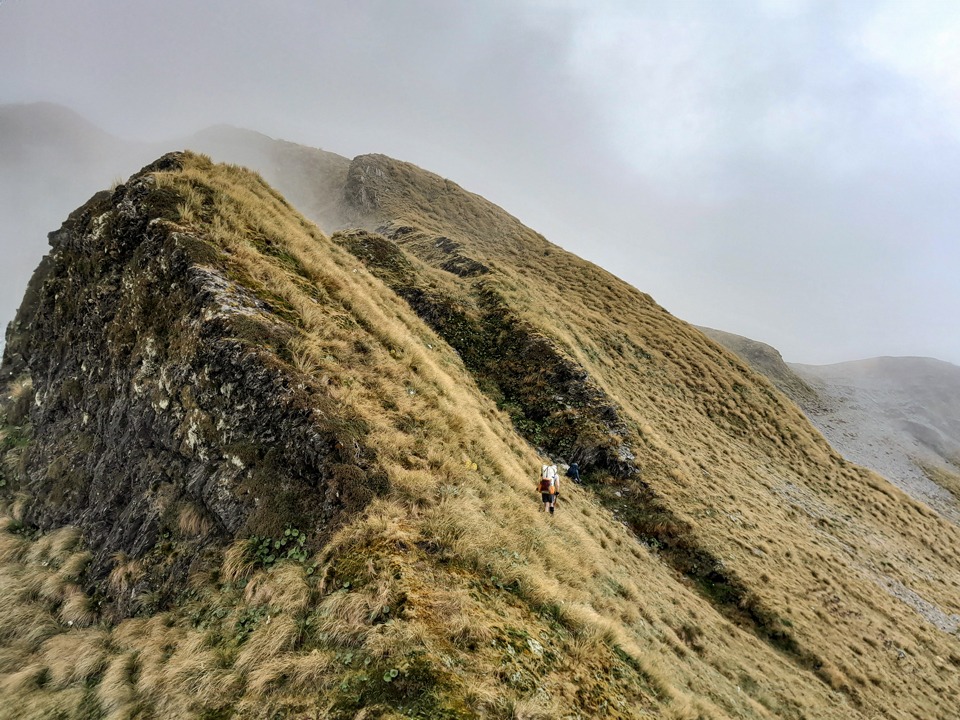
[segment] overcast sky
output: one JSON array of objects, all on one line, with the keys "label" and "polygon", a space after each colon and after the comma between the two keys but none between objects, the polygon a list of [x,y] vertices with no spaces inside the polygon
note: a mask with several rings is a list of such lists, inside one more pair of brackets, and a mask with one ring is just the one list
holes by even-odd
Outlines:
[{"label": "overcast sky", "polygon": [[[0,0],[0,104],[44,100],[67,105],[111,133],[133,139],[174,138],[215,123],[229,123],[350,156],[376,151],[416,163],[496,202],[553,241],[625,278],[682,319],[749,336],[776,346],[790,362],[826,363],[882,355],[928,355],[960,364],[960,6],[955,0],[627,0],[217,1]],[[26,285],[7,271],[0,282]]]}]

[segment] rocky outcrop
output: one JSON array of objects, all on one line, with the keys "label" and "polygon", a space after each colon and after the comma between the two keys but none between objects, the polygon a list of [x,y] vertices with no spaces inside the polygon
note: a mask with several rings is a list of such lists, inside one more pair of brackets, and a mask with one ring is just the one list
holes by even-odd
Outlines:
[{"label": "rocky outcrop", "polygon": [[99,193],[49,236],[53,249],[34,276],[17,317],[8,330],[2,373],[7,380],[33,383],[28,416],[16,419],[32,434],[30,448],[4,490],[26,496],[26,522],[44,528],[78,524],[94,553],[90,577],[95,585],[104,579],[118,553],[141,560],[144,580],[138,593],[166,596],[176,592],[192,566],[203,561],[204,551],[239,537],[279,535],[292,526],[306,533],[315,546],[386,485],[373,468],[372,454],[364,445],[364,423],[342,410],[311,381],[285,361],[287,342],[297,333],[233,271],[223,251],[203,235],[173,223],[178,199],[170,189],[157,187],[151,172],[176,167],[179,156],[170,154],[110,193]]}]

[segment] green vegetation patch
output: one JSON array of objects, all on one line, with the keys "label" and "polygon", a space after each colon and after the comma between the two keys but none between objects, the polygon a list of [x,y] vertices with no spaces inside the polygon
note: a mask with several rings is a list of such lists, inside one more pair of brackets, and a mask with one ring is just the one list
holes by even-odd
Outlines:
[{"label": "green vegetation patch", "polygon": [[[249,540],[249,555],[251,564],[258,567],[268,568],[283,560],[288,560],[301,564],[306,564],[308,557],[306,546],[307,534],[296,528],[288,526],[279,537],[270,537],[252,536]],[[311,565],[305,569],[308,575],[312,575],[317,565]]]},{"label": "green vegetation patch", "polygon": [[388,663],[373,663],[347,675],[336,688],[336,693],[331,717],[337,720],[353,720],[359,710],[366,708],[368,715],[379,708],[392,710],[405,717],[444,720],[463,720],[473,716],[450,703],[451,685],[445,678],[446,674],[421,652],[409,652],[400,658]]}]

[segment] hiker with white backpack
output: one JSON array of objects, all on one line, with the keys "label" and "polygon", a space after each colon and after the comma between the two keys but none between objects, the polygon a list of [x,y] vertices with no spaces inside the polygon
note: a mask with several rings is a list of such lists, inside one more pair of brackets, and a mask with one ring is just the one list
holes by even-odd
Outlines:
[{"label": "hiker with white backpack", "polygon": [[544,512],[554,513],[556,501],[559,491],[559,476],[556,465],[551,464],[542,466],[541,475],[538,487],[544,507]]}]

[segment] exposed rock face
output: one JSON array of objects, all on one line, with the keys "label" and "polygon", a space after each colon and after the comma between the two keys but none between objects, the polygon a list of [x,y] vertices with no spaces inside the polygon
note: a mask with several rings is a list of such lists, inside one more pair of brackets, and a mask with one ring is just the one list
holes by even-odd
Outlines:
[{"label": "exposed rock face", "polygon": [[[178,198],[168,189],[158,188],[146,172],[176,165],[176,155],[165,157],[113,193],[98,194],[49,237],[53,250],[35,274],[20,312],[8,331],[3,371],[6,378],[31,378],[35,395],[28,414],[35,435],[13,487],[31,495],[26,520],[43,528],[71,524],[80,526],[95,554],[91,577],[103,578],[117,552],[144,559],[151,588],[174,591],[204,548],[254,534],[273,536],[292,524],[321,542],[342,519],[362,508],[386,482],[370,470],[372,454],[363,447],[363,422],[346,415],[282,359],[286,342],[295,331],[231,273],[219,248],[169,221]],[[178,515],[187,511],[202,518],[203,531],[191,538],[178,531]],[[166,551],[151,553],[162,543]]]}]

